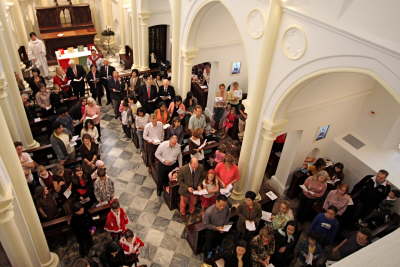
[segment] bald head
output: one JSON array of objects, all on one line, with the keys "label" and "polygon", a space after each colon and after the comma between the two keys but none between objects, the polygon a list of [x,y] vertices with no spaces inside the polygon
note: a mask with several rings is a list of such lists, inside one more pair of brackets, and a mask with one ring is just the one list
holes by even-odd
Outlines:
[{"label": "bald head", "polygon": [[199,164],[198,159],[194,157],[192,157],[189,164],[190,164],[190,167],[194,170],[196,170],[198,168]]},{"label": "bald head", "polygon": [[178,139],[176,135],[174,135],[170,137],[169,142],[170,146],[172,147],[176,145],[178,140]]}]

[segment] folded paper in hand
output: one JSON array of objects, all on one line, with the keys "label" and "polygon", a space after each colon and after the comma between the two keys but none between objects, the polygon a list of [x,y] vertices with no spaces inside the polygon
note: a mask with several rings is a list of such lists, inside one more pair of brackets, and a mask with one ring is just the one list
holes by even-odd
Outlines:
[{"label": "folded paper in hand", "polygon": [[164,130],[168,129],[170,126],[170,124],[166,123],[168,124],[164,124],[163,127]]},{"label": "folded paper in hand", "polygon": [[225,232],[229,232],[229,231],[232,226],[230,223],[229,225],[225,225],[223,226],[223,230],[221,231]]},{"label": "folded paper in hand", "polygon": [[226,196],[229,196],[231,191],[233,188],[234,187],[230,184],[225,188],[220,189],[220,193]]},{"label": "folded paper in hand", "polygon": [[270,191],[269,190],[266,194],[271,201],[272,201],[278,198],[278,197],[274,192]]},{"label": "folded paper in hand", "polygon": [[272,213],[264,211],[262,211],[262,215],[261,219],[265,221],[271,222],[272,220]]},{"label": "folded paper in hand", "polygon": [[207,189],[201,189],[203,190],[199,190],[193,191],[193,195],[199,195],[199,196],[208,194],[208,193]]},{"label": "folded paper in hand", "polygon": [[255,231],[256,229],[256,227],[254,221],[245,220],[247,221],[245,221],[246,229],[249,231]]},{"label": "folded paper in hand", "polygon": [[72,191],[68,189],[66,190],[65,190],[63,194],[64,194],[64,195],[67,199],[71,196],[72,192]]},{"label": "folded paper in hand", "polygon": [[158,139],[153,139],[153,143],[156,144],[160,144],[160,140]]},{"label": "folded paper in hand", "polygon": [[310,192],[304,184],[298,186],[300,187],[300,188],[306,192]]}]

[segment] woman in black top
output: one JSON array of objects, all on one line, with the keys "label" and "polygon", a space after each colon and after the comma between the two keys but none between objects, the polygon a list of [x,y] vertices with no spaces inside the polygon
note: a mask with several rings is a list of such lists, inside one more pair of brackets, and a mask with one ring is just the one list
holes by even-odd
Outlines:
[{"label": "woman in black top", "polygon": [[339,162],[335,164],[330,166],[325,169],[328,173],[330,178],[327,183],[328,189],[327,187],[327,192],[334,189],[340,184],[341,184],[344,178],[344,172],[343,174],[344,165],[341,163]]},{"label": "woman in black top", "polygon": [[74,195],[75,200],[80,202],[86,209],[88,209],[92,206],[94,202],[95,197],[94,199],[93,187],[91,181],[91,179],[87,179],[87,176],[84,175],[84,171],[80,165],[79,165],[75,167],[75,170],[74,175],[72,179],[72,191]]},{"label": "woman in black top", "polygon": [[81,156],[82,156],[83,168],[84,172],[88,175],[92,175],[91,174],[94,170],[96,168],[95,164],[96,160],[100,159],[99,155],[98,146],[93,140],[91,136],[88,134],[84,134],[82,138],[82,144],[80,148]]},{"label": "woman in black top", "polygon": [[296,221],[289,221],[284,228],[278,230],[274,232],[275,238],[275,253],[273,254],[271,262],[273,263],[275,267],[284,267],[289,266],[294,257],[294,250],[299,236]]},{"label": "woman in black top", "polygon": [[40,70],[37,68],[32,68],[32,77],[28,78],[27,81],[33,93],[32,94],[34,97],[36,94],[40,89],[40,84],[44,84],[46,85],[45,79],[40,75]]}]

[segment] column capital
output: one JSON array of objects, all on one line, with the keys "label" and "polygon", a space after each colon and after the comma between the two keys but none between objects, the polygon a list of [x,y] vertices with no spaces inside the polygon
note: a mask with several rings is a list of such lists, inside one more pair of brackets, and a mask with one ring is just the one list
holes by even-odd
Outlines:
[{"label": "column capital", "polygon": [[138,15],[138,16],[140,20],[142,25],[147,25],[148,23],[148,21],[151,15],[151,13],[147,11],[141,11],[143,12],[139,12]]},{"label": "column capital", "polygon": [[191,63],[192,60],[197,57],[198,53],[198,49],[194,48],[190,49],[182,49],[182,56],[184,59],[185,63]]},{"label": "column capital", "polygon": [[274,141],[277,136],[283,132],[284,128],[288,121],[287,120],[283,120],[275,122],[270,121],[268,120],[264,120],[262,124],[262,130],[261,134],[263,139],[267,141]]}]

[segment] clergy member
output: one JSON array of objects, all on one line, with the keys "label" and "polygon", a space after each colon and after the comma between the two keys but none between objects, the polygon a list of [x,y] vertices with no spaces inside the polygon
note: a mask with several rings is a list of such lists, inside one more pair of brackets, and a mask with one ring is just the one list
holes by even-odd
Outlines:
[{"label": "clergy member", "polygon": [[28,52],[27,50],[29,60],[31,60],[33,65],[39,69],[41,74],[45,77],[49,76],[48,66],[46,56],[46,49],[43,41],[37,38],[36,32],[32,32],[28,35],[30,35],[30,39],[31,39],[28,44]]}]

